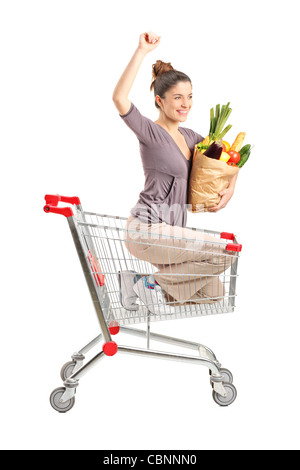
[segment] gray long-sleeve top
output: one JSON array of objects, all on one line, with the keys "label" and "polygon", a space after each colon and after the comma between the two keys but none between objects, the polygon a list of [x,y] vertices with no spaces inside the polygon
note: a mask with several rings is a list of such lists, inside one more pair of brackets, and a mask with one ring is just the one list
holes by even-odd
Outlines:
[{"label": "gray long-sleeve top", "polygon": [[[132,102],[130,109],[125,115],[120,116],[137,137],[140,145],[140,151],[145,177],[144,187],[135,206],[131,209],[130,213],[146,223],[159,223],[164,222],[171,225],[186,227],[187,212],[188,184],[189,176],[192,165],[192,156],[188,161],[170,134],[162,127],[140,113]],[[178,127],[193,155],[195,145],[204,139],[201,135],[186,127]]]}]

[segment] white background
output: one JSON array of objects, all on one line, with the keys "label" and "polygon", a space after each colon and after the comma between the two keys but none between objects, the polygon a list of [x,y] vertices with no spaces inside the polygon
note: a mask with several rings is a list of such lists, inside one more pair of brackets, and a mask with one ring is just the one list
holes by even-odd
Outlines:
[{"label": "white background", "polygon": [[[6,1],[0,3],[1,83],[1,343],[1,449],[299,449],[299,256],[298,252],[299,122],[299,31],[295,1],[172,1],[32,1]],[[207,370],[198,366],[117,355],[104,360],[81,380],[76,396],[76,406],[67,414],[57,414],[49,405],[49,392],[61,385],[59,370],[72,354],[99,333],[97,320],[66,221],[63,217],[44,214],[43,209],[45,193],[80,196],[84,209],[126,217],[143,187],[143,174],[137,139],[120,119],[111,99],[114,86],[137,46],[140,33],[151,30],[162,36],[161,45],[144,60],[129,97],[143,114],[155,120],[158,114],[150,91],[151,65],[158,59],[168,61],[191,77],[193,83],[194,107],[185,125],[206,136],[209,124],[209,109],[219,103],[231,103],[229,142],[241,131],[247,131],[246,142],[255,145],[251,158],[240,173],[234,197],[225,209],[215,214],[189,214],[188,225],[236,233],[243,246],[239,268],[237,310],[232,314],[186,320],[155,323],[152,330],[209,345],[223,364],[233,372],[239,397],[231,407],[221,408],[213,403]],[[118,344],[145,345],[137,339],[119,335]]]}]

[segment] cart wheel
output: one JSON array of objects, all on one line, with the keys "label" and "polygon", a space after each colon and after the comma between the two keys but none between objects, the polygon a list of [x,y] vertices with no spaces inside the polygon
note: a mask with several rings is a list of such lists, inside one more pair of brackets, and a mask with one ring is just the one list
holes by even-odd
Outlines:
[{"label": "cart wheel", "polygon": [[229,383],[223,383],[223,385],[227,393],[227,397],[224,397],[219,394],[214,390],[213,393],[213,398],[216,403],[221,406],[228,406],[232,404],[235,400],[237,396],[237,391],[233,384]]},{"label": "cart wheel", "polygon": [[223,382],[229,383],[232,384],[233,382],[233,375],[228,369],[222,368],[219,370],[223,377]]},{"label": "cart wheel", "polygon": [[76,363],[75,361],[70,361],[63,365],[60,372],[60,376],[63,381],[64,381],[71,376],[74,370]]},{"label": "cart wheel", "polygon": [[75,397],[73,397],[69,400],[63,403],[59,401],[63,395],[66,390],[65,386],[54,389],[50,396],[50,403],[53,408],[57,411],[61,413],[64,413],[68,411],[74,406],[75,402]]}]

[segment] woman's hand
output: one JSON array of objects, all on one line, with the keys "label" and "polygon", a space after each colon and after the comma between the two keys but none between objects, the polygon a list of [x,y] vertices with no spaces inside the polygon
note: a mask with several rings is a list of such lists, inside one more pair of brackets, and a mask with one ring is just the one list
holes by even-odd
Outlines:
[{"label": "woman's hand", "polygon": [[161,37],[152,32],[146,32],[142,34],[141,33],[139,40],[139,44],[138,49],[139,49],[146,53],[153,51],[160,43],[160,39]]},{"label": "woman's hand", "polygon": [[208,210],[212,212],[216,212],[220,210],[221,209],[225,208],[227,204],[233,195],[234,191],[234,188],[230,187],[227,188],[219,193],[219,196],[221,196],[221,199],[218,205],[210,208]]},{"label": "woman's hand", "polygon": [[236,173],[236,175],[232,177],[229,187],[219,193],[219,196],[221,196],[221,199],[218,205],[210,208],[208,210],[212,212],[216,212],[223,208],[225,208],[227,204],[232,197],[234,193],[236,183],[238,175],[238,173]]}]

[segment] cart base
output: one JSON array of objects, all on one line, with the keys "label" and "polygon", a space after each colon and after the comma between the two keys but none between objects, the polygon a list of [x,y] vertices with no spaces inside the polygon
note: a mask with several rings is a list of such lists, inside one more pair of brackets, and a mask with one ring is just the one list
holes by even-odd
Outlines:
[{"label": "cart base", "polygon": [[[150,358],[163,359],[191,363],[204,366],[209,369],[210,376],[210,380],[213,390],[213,398],[215,402],[221,406],[228,406],[234,402],[237,396],[237,392],[233,384],[233,377],[230,371],[222,368],[220,363],[211,349],[201,344],[150,332],[150,323],[148,323],[146,331],[127,327],[120,327],[121,332],[132,335],[146,338],[147,342],[147,349],[118,345],[118,353],[137,355]],[[50,401],[52,408],[61,413],[65,413],[74,407],[76,390],[79,384],[79,380],[93,367],[106,356],[103,350],[94,356],[94,357],[84,364],[85,357],[84,355],[103,340],[103,336],[100,334],[80,350],[72,355],[72,361],[65,364],[61,370],[61,376],[64,387],[55,389],[50,396]],[[198,352],[198,356],[178,354],[171,352],[166,352],[150,349],[150,340],[169,344],[176,346],[194,350]]]}]

